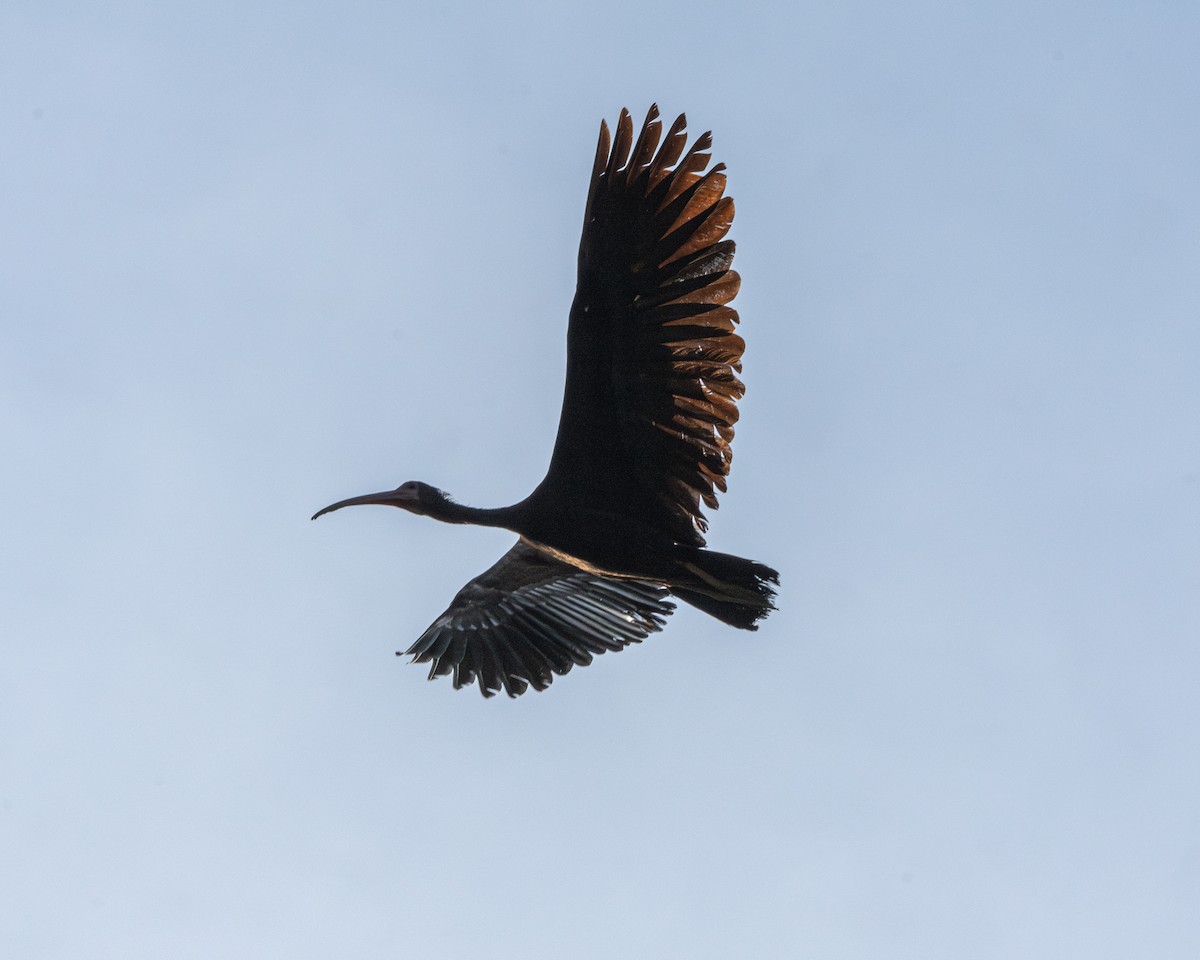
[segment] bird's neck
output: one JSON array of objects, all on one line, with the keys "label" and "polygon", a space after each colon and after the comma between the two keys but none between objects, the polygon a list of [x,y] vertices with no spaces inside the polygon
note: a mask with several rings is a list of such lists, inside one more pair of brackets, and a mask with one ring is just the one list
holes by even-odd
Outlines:
[{"label": "bird's neck", "polygon": [[516,520],[515,507],[481,508],[464,505],[447,498],[439,500],[426,511],[428,516],[446,523],[466,524],[513,529],[512,523]]}]

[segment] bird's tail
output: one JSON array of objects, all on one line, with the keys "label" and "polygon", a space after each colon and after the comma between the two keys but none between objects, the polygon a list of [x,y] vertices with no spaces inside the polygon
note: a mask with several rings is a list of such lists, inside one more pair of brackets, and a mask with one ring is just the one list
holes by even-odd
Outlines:
[{"label": "bird's tail", "polygon": [[718,552],[685,547],[678,563],[687,578],[669,585],[673,595],[729,625],[748,630],[757,630],[757,622],[774,610],[775,587],[779,582],[779,574],[765,564]]}]

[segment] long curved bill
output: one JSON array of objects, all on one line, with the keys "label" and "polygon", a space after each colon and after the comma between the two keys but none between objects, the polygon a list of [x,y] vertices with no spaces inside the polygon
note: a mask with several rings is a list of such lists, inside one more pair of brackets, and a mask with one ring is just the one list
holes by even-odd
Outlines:
[{"label": "long curved bill", "polygon": [[373,504],[404,507],[410,500],[396,490],[384,492],[374,493],[351,498],[329,505],[315,513],[310,519],[314,520],[323,515],[349,506]]}]

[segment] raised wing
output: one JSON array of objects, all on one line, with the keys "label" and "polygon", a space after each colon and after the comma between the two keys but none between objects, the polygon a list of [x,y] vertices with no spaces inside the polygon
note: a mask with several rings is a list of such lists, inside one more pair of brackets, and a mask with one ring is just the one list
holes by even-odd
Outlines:
[{"label": "raised wing", "polygon": [[717,508],[716,491],[724,492],[731,459],[730,445],[744,387],[738,378],[745,342],[733,331],[739,315],[728,304],[739,288],[739,277],[731,268],[735,244],[722,240],[735,217],[732,198],[724,197],[725,179],[721,163],[707,171],[711,135],[705,132],[680,160],[686,140],[684,115],[675,120],[662,143],[658,109],[652,105],[635,144],[630,114],[622,109],[611,148],[608,127],[602,123],[580,245],[577,290],[570,317],[567,378],[559,432],[543,492],[561,500],[587,503],[598,510],[634,517],[678,542],[702,547],[707,524],[699,504]]},{"label": "raised wing", "polygon": [[660,630],[675,606],[664,599],[668,591],[659,585],[638,580],[597,576],[565,564],[520,541],[494,565],[459,591],[451,605],[406,652],[416,662],[431,662],[429,678],[451,675],[456,689],[478,682],[485,698],[503,688],[510,697],[517,697],[531,685],[540,691],[550,684],[554,674],[564,675],[575,665],[588,665],[594,654],[617,651]]}]

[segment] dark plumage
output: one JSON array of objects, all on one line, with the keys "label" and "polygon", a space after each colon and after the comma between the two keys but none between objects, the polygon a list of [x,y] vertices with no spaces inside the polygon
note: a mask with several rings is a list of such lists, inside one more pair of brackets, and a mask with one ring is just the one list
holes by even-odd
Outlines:
[{"label": "dark plumage", "polygon": [[511,696],[547,686],[555,675],[659,631],[673,608],[668,593],[731,625],[750,630],[773,609],[778,573],[763,564],[703,549],[707,525],[700,504],[717,509],[717,491],[725,492],[738,401],[745,391],[738,377],[745,343],[734,331],[739,316],[728,304],[738,291],[739,277],[731,268],[735,244],[723,239],[735,216],[721,163],[708,170],[711,135],[704,133],[684,156],[686,117],[677,118],[662,141],[657,106],[652,106],[635,144],[630,114],[622,109],[613,142],[603,121],[585,210],[576,295],[570,313],[566,388],[557,438],[547,475],[528,498],[508,508],[484,509],[462,506],[428,484],[410,481],[393,491],[353,498],[326,507],[313,517],[355,504],[386,504],[449,522],[504,527],[521,535],[516,545],[490,569],[469,583],[408,651],[417,662],[431,662],[430,677],[451,675],[456,688],[477,682],[486,697],[502,688]]}]

